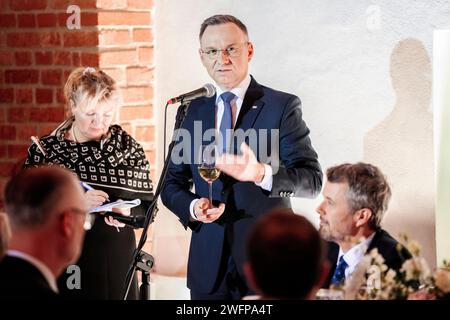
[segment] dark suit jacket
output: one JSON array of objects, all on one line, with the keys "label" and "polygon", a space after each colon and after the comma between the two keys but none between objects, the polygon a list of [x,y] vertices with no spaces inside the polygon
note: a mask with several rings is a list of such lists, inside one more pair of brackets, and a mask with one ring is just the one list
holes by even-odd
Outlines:
[{"label": "dark suit jacket", "polygon": [[[379,253],[384,257],[386,266],[396,271],[400,270],[401,267],[404,261],[412,257],[410,253],[402,244],[400,254],[398,251],[396,246],[400,243],[392,237],[389,233],[381,229],[375,233],[374,237],[371,242],[366,252],[369,253],[372,249],[377,248]],[[332,277],[334,273],[336,267],[339,250],[339,246],[333,242],[328,242],[328,258],[330,265],[331,269],[328,277],[323,287],[327,289],[330,285]]]},{"label": "dark suit jacket", "polygon": [[[193,231],[191,241],[188,265],[188,287],[199,292],[207,293],[212,290],[218,274],[220,263],[226,263],[222,257],[225,240],[238,267],[238,272],[243,276],[242,267],[245,257],[245,245],[248,232],[258,218],[272,208],[281,207],[290,207],[289,197],[314,197],[320,192],[322,183],[322,172],[309,138],[309,130],[302,118],[299,98],[293,95],[273,90],[259,84],[252,78],[235,125],[235,130],[264,129],[268,130],[267,149],[269,154],[280,161],[279,170],[273,176],[273,186],[270,193],[251,182],[239,182],[223,174],[213,184],[213,200],[227,204],[225,212],[216,222],[208,224],[189,221],[190,217],[189,207],[192,200],[202,197],[208,197],[208,186],[198,173],[198,165],[191,159],[196,159],[202,141],[191,136],[191,140],[183,138],[177,148],[182,144],[187,149],[179,151],[183,156],[183,163],[178,165],[171,161],[162,194],[162,200],[165,206],[177,215],[185,228],[190,227]],[[202,136],[206,130],[215,128],[215,106],[216,96],[209,98],[200,98],[191,102],[183,127],[189,132],[194,134],[194,121],[198,121],[197,128],[200,122]],[[279,145],[274,154],[270,154],[271,129],[279,129]],[[193,182],[195,186],[196,194],[190,191]],[[235,154],[240,146],[235,146]],[[268,159],[257,159],[264,162]],[[206,140],[203,145],[210,144]]]},{"label": "dark suit jacket", "polygon": [[15,300],[31,299],[35,300],[56,299],[58,296],[50,287],[47,281],[40,271],[31,264],[24,260],[19,258],[9,256],[5,256],[0,262],[0,300],[8,299]]}]

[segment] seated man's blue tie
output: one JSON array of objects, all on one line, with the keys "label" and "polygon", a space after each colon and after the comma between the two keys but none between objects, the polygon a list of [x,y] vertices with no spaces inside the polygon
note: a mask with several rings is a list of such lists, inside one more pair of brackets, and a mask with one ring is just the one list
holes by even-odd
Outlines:
[{"label": "seated man's blue tie", "polygon": [[237,96],[231,92],[223,92],[220,96],[224,104],[224,110],[219,130],[220,130],[220,137],[221,149],[222,153],[226,153],[229,150],[231,142],[231,129],[233,128],[232,117],[232,112],[231,101]]},{"label": "seated man's blue tie", "polygon": [[348,265],[344,259],[343,260],[343,256],[341,256],[338,263],[332,278],[331,283],[333,285],[342,285],[345,279],[345,271],[348,266]]}]

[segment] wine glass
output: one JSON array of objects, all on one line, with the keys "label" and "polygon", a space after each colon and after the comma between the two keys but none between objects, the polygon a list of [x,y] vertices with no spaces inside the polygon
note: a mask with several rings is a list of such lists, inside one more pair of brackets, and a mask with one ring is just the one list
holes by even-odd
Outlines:
[{"label": "wine glass", "polygon": [[216,168],[216,157],[218,154],[216,145],[210,144],[212,145],[201,146],[199,159],[200,165],[199,163],[198,171],[201,177],[208,183],[209,189],[209,208],[212,208],[212,183],[219,177],[221,172],[220,169]]}]

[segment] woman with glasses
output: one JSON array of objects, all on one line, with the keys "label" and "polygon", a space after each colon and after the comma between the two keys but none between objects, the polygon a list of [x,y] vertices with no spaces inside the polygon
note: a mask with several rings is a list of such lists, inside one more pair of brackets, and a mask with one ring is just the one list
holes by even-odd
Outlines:
[{"label": "woman with glasses", "polygon": [[[46,163],[63,166],[75,172],[86,187],[85,197],[90,211],[103,204],[121,199],[126,200],[140,199],[142,204],[138,207],[118,212],[127,215],[144,215],[152,197],[152,184],[149,174],[149,163],[140,144],[118,125],[112,123],[116,112],[121,103],[121,96],[113,79],[101,70],[89,67],[75,69],[69,76],[64,88],[67,119],[50,134],[39,139],[34,138],[34,143],[29,149],[25,166],[38,166]],[[126,275],[135,247],[135,235],[132,229],[109,217],[109,219],[97,218],[91,230],[87,232],[82,255],[77,263],[81,271],[81,289],[68,290],[66,281],[70,274],[63,275],[59,280],[60,292],[68,298],[97,299],[122,299]],[[137,298],[137,284],[134,280],[128,296],[131,299]]]}]

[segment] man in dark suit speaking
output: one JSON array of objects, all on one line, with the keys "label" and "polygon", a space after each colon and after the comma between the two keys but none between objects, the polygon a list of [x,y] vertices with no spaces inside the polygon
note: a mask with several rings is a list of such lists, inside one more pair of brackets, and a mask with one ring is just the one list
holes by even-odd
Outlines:
[{"label": "man in dark suit speaking", "polygon": [[[162,202],[178,216],[183,225],[192,229],[188,266],[187,284],[191,291],[191,299],[238,299],[249,293],[243,271],[246,238],[249,231],[257,219],[270,209],[290,206],[289,197],[314,197],[320,192],[322,183],[322,172],[309,137],[309,130],[302,118],[299,98],[293,95],[274,90],[259,84],[248,74],[248,65],[254,55],[254,48],[248,37],[247,29],[241,21],[230,15],[216,15],[205,20],[201,26],[199,55],[204,66],[215,83],[216,95],[209,98],[199,98],[191,101],[182,130],[191,133],[190,139],[182,138],[177,145],[181,151],[177,154],[173,153],[162,193]],[[198,170],[198,145],[208,145],[207,137],[211,131],[218,133],[214,140],[221,155],[217,166],[222,172],[213,185],[212,196],[213,204],[208,199],[208,185],[200,176]],[[235,143],[243,134],[245,143]],[[194,135],[200,125],[201,136]],[[195,193],[191,192],[192,181],[195,186]],[[182,157],[182,162],[174,158],[178,155]]]},{"label": "man in dark suit speaking", "polygon": [[327,172],[327,180],[322,192],[324,198],[317,211],[320,216],[320,235],[329,242],[328,257],[331,267],[328,278],[324,285],[326,287],[333,285],[338,286],[343,284],[345,280],[355,269],[365,254],[376,248],[383,257],[387,267],[397,271],[401,268],[403,261],[411,257],[410,253],[381,227],[381,221],[387,209],[391,194],[391,190],[385,177],[377,167],[364,163],[344,164],[329,168]]},{"label": "man in dark suit speaking", "polygon": [[70,263],[74,262],[79,256],[85,232],[86,223],[90,221],[82,189],[78,180],[70,171],[55,166],[26,169],[15,176],[7,183],[5,190],[5,206],[11,225],[12,232],[8,250],[5,257],[0,261],[0,299],[52,299],[57,297],[57,290],[56,279]]}]

